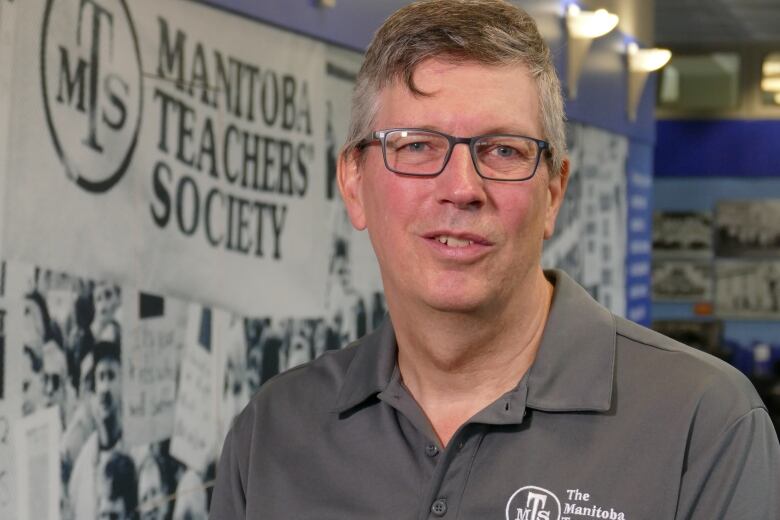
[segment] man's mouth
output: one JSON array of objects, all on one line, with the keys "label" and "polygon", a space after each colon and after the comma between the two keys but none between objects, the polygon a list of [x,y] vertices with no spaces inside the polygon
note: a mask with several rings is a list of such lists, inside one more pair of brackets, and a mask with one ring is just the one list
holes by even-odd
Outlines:
[{"label": "man's mouth", "polygon": [[435,240],[449,247],[459,248],[466,247],[470,245],[474,244],[474,240],[462,239],[451,236],[445,235],[440,235],[435,237]]}]

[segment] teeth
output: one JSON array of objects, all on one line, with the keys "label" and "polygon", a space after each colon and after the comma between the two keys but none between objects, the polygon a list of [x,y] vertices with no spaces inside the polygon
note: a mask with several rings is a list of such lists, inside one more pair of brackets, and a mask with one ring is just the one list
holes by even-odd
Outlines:
[{"label": "teeth", "polygon": [[459,239],[454,237],[443,235],[436,238],[439,242],[446,245],[450,247],[465,247],[474,243],[470,240]]}]

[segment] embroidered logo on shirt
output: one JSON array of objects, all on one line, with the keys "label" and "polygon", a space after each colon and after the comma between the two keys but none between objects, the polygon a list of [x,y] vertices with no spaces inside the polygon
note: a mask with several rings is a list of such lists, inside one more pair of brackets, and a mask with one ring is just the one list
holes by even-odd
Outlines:
[{"label": "embroidered logo on shirt", "polygon": [[509,499],[506,508],[506,520],[561,520],[561,505],[559,500],[555,494],[543,488],[535,486],[525,486],[514,492]]},{"label": "embroidered logo on shirt", "polygon": [[593,503],[590,494],[583,492],[578,489],[568,489],[562,494],[563,504],[553,492],[537,486],[525,486],[514,492],[509,499],[506,508],[506,520],[577,520],[594,518],[612,520],[627,520],[623,511],[617,511],[611,507],[604,507]]}]

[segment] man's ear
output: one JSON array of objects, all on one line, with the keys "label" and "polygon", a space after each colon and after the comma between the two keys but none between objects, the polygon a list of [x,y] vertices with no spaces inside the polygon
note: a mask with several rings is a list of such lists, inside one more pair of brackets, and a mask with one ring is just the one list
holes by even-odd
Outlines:
[{"label": "man's ear", "polygon": [[560,208],[563,202],[569,178],[569,173],[570,164],[568,158],[564,158],[561,168],[557,175],[550,177],[548,185],[548,203],[545,223],[544,240],[551,238],[554,232],[556,219]]},{"label": "man's ear", "polygon": [[353,148],[349,151],[342,151],[339,157],[337,173],[338,186],[352,225],[359,230],[364,230],[366,227],[366,223],[362,191],[363,175],[360,158],[360,151]]}]

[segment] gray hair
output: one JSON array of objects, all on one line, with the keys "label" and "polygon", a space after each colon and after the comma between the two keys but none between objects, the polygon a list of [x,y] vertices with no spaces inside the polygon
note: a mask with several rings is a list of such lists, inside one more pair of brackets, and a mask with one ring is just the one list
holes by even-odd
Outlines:
[{"label": "gray hair", "polygon": [[457,63],[470,61],[491,66],[497,66],[521,64],[526,66],[536,83],[541,107],[540,121],[545,139],[551,144],[551,153],[547,159],[553,176],[560,171],[566,152],[565,119],[560,83],[552,61],[550,50],[542,38],[533,19],[524,11],[503,0],[423,0],[401,8],[385,21],[373,38],[358,76],[352,100],[350,127],[343,153],[347,154],[359,147],[360,142],[368,136],[379,108],[378,96],[382,89],[401,79],[414,95],[425,96],[414,84],[413,75],[416,67],[425,60],[434,57]]}]

